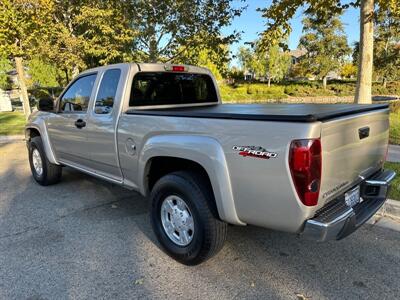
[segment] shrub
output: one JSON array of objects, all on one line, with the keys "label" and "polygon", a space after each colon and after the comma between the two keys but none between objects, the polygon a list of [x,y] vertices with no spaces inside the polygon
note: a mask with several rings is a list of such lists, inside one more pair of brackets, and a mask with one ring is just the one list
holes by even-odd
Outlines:
[{"label": "shrub", "polygon": [[398,101],[391,101],[389,105],[390,107],[390,112],[393,113],[400,114],[400,100],[396,100]]}]

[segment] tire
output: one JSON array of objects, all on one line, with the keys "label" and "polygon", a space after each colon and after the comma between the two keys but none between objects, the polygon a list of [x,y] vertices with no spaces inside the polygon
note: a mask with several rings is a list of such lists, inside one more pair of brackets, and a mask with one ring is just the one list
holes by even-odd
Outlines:
[{"label": "tire", "polygon": [[[168,174],[159,179],[154,186],[151,193],[151,221],[153,229],[158,240],[169,256],[186,265],[196,265],[201,263],[218,253],[222,248],[227,236],[227,224],[219,219],[215,214],[215,203],[213,194],[211,188],[199,174],[181,171]],[[175,207],[178,208],[178,202],[182,199],[187,209],[184,214],[188,217],[182,226],[186,226],[186,232],[187,240],[191,239],[188,244],[184,243],[180,245],[178,241],[173,240],[177,235],[178,231],[173,231],[177,227],[172,226],[173,238],[171,238],[166,228],[173,223],[174,217],[164,209],[163,203],[167,203],[168,201],[174,205],[174,198],[178,201]],[[190,229],[191,220],[193,220],[193,229],[190,233]]]},{"label": "tire", "polygon": [[[49,162],[45,153],[41,137],[37,136],[32,138],[28,144],[29,161],[32,175],[36,182],[44,186],[51,185],[59,182],[61,178],[62,172],[62,167],[58,165]],[[35,159],[37,164],[39,155],[42,168],[41,173],[39,168],[35,168]]]}]

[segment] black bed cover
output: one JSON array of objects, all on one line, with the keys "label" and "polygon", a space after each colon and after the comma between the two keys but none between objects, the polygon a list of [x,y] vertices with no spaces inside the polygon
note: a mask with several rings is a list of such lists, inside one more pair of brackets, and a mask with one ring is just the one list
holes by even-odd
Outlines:
[{"label": "black bed cover", "polygon": [[349,104],[217,104],[219,105],[199,106],[175,108],[151,109],[131,109],[127,110],[127,114],[160,116],[179,117],[202,118],[234,119],[243,120],[276,121],[299,122],[307,122],[324,121],[344,116],[360,113],[388,108],[388,104],[375,104],[371,105]]}]

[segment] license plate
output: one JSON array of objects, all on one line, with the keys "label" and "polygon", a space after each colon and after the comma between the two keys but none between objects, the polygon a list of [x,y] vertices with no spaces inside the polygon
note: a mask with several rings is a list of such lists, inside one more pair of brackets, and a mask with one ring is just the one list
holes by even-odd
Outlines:
[{"label": "license plate", "polygon": [[359,203],[360,201],[360,188],[358,185],[357,187],[345,193],[345,202],[347,206],[352,207]]}]

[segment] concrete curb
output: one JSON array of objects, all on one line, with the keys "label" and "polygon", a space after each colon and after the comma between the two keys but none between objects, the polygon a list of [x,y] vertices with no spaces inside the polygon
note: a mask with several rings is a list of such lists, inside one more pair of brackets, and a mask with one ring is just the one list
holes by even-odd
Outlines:
[{"label": "concrete curb", "polygon": [[390,144],[388,149],[388,153],[387,160],[389,162],[400,162],[400,145],[394,145]]},{"label": "concrete curb", "polygon": [[379,216],[389,217],[391,218],[400,220],[400,201],[399,201],[388,199],[382,207],[378,212],[377,214],[381,215]]}]

